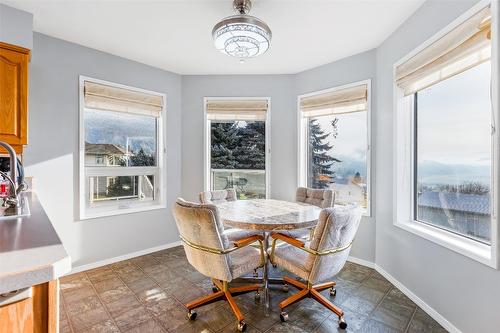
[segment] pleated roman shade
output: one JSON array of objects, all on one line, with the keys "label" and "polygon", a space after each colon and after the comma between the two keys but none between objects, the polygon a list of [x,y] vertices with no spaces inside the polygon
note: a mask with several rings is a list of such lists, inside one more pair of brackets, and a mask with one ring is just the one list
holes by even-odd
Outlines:
[{"label": "pleated roman shade", "polygon": [[453,76],[461,73],[490,59],[491,57],[491,9],[488,7],[483,9],[442,37],[396,68],[395,79],[397,86],[403,89],[405,97]]},{"label": "pleated roman shade", "polygon": [[300,107],[303,117],[313,117],[326,115],[341,114],[366,111],[367,107],[367,85],[365,84],[347,88],[324,93],[306,97],[303,97],[300,101]]},{"label": "pleated roman shade", "polygon": [[162,96],[134,90],[107,85],[89,81],[84,81],[84,99],[85,107],[95,109],[144,115],[156,117],[160,117],[164,102]]},{"label": "pleated roman shade", "polygon": [[216,120],[223,121],[227,120],[258,121],[265,121],[268,108],[268,100],[222,100],[211,99],[207,101],[206,108],[207,116],[209,120]]}]

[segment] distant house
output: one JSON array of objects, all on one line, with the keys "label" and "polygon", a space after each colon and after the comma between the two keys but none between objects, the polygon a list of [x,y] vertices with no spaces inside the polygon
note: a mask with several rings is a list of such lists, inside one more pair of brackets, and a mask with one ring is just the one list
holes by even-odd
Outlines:
[{"label": "distant house", "polygon": [[363,178],[354,179],[354,177],[349,177],[347,178],[342,178],[336,179],[331,183],[330,188],[334,190],[335,194],[335,202],[340,203],[347,203],[354,202],[359,204],[362,206],[366,206],[366,186],[365,182]]},{"label": "distant house", "polygon": [[129,155],[126,152],[121,146],[113,144],[96,144],[85,142],[85,166],[108,166],[119,165],[121,161]]},{"label": "distant house", "polygon": [[[118,145],[112,144],[96,144],[85,142],[85,166],[118,166],[127,156],[126,151]],[[90,198],[91,202],[104,198],[109,197],[109,188],[113,185],[116,180],[116,177],[102,176],[100,177],[95,177],[90,179]]]},{"label": "distant house", "polygon": [[432,221],[432,223],[469,235],[474,238],[487,240],[489,238],[491,225],[490,218],[490,195],[468,194],[454,192],[422,191],[418,196],[417,202],[418,208],[417,216],[420,221]]}]

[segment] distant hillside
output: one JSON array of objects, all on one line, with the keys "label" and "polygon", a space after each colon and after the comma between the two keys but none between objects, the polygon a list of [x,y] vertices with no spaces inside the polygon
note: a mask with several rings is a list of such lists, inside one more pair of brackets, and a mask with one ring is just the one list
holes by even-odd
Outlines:
[{"label": "distant hillside", "polygon": [[155,144],[156,130],[155,119],[143,117],[128,117],[126,116],[118,117],[110,113],[96,113],[87,111],[85,118],[85,126],[86,130],[85,137],[85,141],[91,143],[107,143],[119,145],[125,150],[128,137],[129,151],[137,152],[142,148],[148,154],[154,153],[156,149]]},{"label": "distant hillside", "polygon": [[[426,161],[419,164],[419,180],[426,184],[446,184],[457,185],[466,182],[480,182],[486,184],[490,184],[490,167],[482,165],[448,164],[430,161]],[[354,159],[350,156],[335,156],[343,162],[335,163],[333,168],[336,173],[336,178],[347,178],[359,171],[362,176],[366,175],[366,165],[364,160],[358,159]]]},{"label": "distant hillside", "polygon": [[347,178],[354,175],[358,171],[362,176],[366,176],[366,161],[359,159],[354,159],[350,156],[338,155],[340,156],[334,156],[343,162],[333,164],[333,169],[336,174],[336,178]]},{"label": "distant hillside", "polygon": [[440,163],[438,162],[427,161],[419,163],[418,176],[420,181],[427,184],[448,184],[457,185],[469,181],[474,181],[489,184],[490,180],[490,167],[481,165],[446,164]]}]

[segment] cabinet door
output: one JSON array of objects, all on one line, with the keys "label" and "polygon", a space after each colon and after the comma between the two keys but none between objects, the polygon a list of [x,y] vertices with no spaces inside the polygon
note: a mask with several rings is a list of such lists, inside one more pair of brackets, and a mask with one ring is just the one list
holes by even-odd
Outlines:
[{"label": "cabinet door", "polygon": [[34,329],[33,316],[33,307],[32,298],[28,298],[6,306],[0,307],[0,332],[4,333],[33,333]]},{"label": "cabinet door", "polygon": [[0,141],[4,141],[16,147],[19,152],[19,147],[27,144],[27,130],[28,112],[27,108],[28,100],[28,72],[29,50],[0,42]]}]

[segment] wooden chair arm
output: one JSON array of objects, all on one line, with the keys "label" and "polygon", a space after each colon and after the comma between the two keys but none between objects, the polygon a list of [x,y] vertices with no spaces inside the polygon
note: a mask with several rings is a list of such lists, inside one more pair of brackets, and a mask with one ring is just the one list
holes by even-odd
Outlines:
[{"label": "wooden chair arm", "polygon": [[272,233],[271,236],[274,239],[280,240],[285,242],[291,245],[296,247],[303,248],[305,245],[305,243],[299,240],[289,236],[283,234],[277,233]]},{"label": "wooden chair arm", "polygon": [[257,241],[263,241],[264,239],[262,235],[254,235],[252,236],[238,240],[237,240],[233,242],[234,246],[238,248],[246,246]]}]

